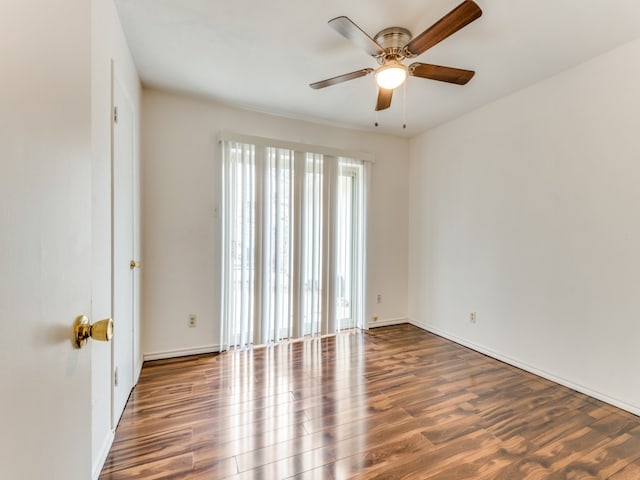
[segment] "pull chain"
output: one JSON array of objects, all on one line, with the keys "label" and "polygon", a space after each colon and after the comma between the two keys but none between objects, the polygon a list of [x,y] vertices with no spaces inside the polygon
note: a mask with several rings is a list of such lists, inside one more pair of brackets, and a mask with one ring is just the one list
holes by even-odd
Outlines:
[{"label": "pull chain", "polygon": [[406,107],[407,87],[407,82],[405,81],[403,85],[403,129],[406,129]]},{"label": "pull chain", "polygon": [[[405,81],[403,85],[403,123],[402,128],[406,130],[406,115],[407,93],[407,82]],[[378,110],[375,110],[375,119],[374,126],[377,127],[379,126],[379,114]]]},{"label": "pull chain", "polygon": [[[377,109],[375,111],[375,121],[374,126],[377,127],[379,126],[379,120],[378,122],[379,117],[379,113]],[[374,91],[376,96],[375,98],[377,98],[378,92],[378,87],[375,81],[373,83],[374,87]]]}]

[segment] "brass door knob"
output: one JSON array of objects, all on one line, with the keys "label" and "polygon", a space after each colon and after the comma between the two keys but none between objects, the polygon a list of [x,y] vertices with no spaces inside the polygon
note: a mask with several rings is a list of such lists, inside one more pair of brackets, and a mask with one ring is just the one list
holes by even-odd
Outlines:
[{"label": "brass door knob", "polygon": [[141,262],[135,261],[136,260],[131,260],[130,263],[130,269],[139,268],[141,268]]},{"label": "brass door knob", "polygon": [[74,336],[76,347],[81,348],[86,344],[89,337],[99,341],[110,341],[113,336],[113,320],[109,318],[96,322],[90,326],[87,316],[83,315],[76,318],[76,322],[74,328]]}]

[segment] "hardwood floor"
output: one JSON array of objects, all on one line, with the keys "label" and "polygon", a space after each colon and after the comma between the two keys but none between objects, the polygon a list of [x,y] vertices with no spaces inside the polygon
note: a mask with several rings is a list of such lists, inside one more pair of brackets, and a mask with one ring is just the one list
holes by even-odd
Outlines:
[{"label": "hardwood floor", "polygon": [[139,383],[131,395],[100,479],[322,479],[467,479],[482,480],[585,479],[640,480],[640,419],[636,416],[487,357],[407,324],[285,344],[279,346],[145,363]]}]

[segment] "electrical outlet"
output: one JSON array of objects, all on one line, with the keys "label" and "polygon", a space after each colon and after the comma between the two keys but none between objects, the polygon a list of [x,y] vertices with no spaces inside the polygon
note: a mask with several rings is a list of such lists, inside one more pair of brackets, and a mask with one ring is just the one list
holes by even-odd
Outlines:
[{"label": "electrical outlet", "polygon": [[381,294],[377,294],[376,300],[377,298],[377,304],[381,304],[382,300],[382,296]]},{"label": "electrical outlet", "polygon": [[469,318],[469,320],[470,322],[475,324],[477,321],[476,316],[476,312],[471,312]]},{"label": "electrical outlet", "polygon": [[194,314],[190,314],[188,317],[188,324],[189,328],[193,328],[197,326],[197,316]]}]

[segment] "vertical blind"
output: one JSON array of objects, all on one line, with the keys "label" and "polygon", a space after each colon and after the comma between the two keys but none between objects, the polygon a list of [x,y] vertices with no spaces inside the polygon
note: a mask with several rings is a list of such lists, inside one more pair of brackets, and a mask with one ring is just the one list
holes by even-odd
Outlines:
[{"label": "vertical blind", "polygon": [[285,338],[295,338],[307,335],[331,333],[341,329],[364,326],[364,279],[366,196],[368,162],[337,156],[223,140],[222,147],[222,277],[221,348],[276,342]]}]

